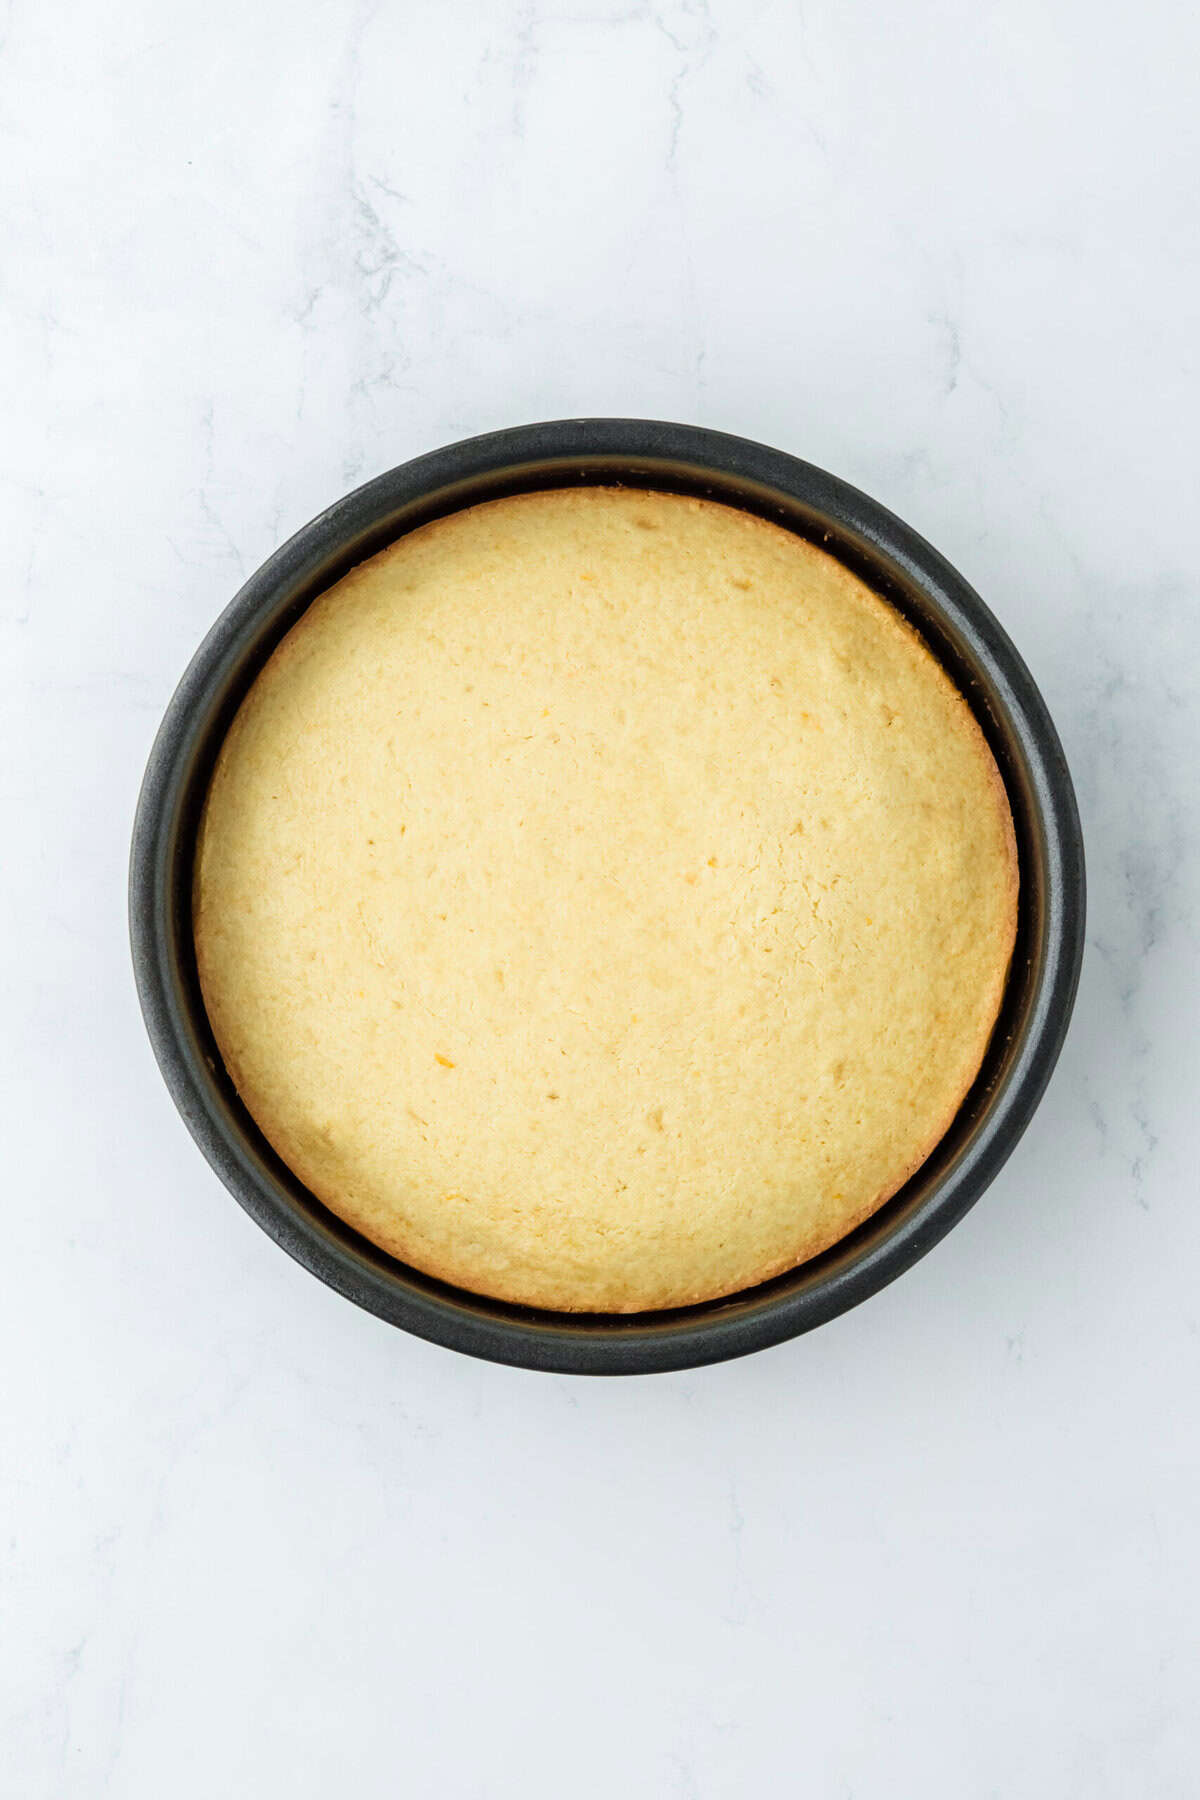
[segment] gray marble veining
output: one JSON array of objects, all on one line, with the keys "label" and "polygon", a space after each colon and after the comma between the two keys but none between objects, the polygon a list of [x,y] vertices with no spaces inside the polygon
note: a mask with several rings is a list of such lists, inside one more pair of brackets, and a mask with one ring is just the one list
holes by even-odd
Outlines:
[{"label": "gray marble veining", "polygon": [[[5,1235],[0,1307],[4,1434],[0,1473],[0,1787],[22,1800],[411,1793],[487,1800],[580,1793],[711,1800],[794,1785],[815,1798],[920,1793],[932,1800],[1190,1800],[1200,1783],[1197,1719],[1200,1475],[1192,1425],[1200,1352],[1196,989],[1200,949],[1200,595],[1193,527],[1200,437],[1197,17],[1163,0],[1129,13],[1072,0],[886,14],[868,0],[579,0],[426,0],[57,8],[10,0],[0,26],[0,170],[6,254],[0,297],[0,688],[9,729],[2,769]],[[456,1360],[361,1316],[287,1262],[218,1189],[162,1092],[137,1016],[124,943],[124,867],[135,791],[158,715],[196,640],[248,571],[293,529],[360,478],[460,434],[577,412],[690,418],[777,443],[865,487],[924,532],[976,583],[1023,650],[1057,718],[1080,791],[1092,886],[1089,943],[1074,1030],[1041,1112],[1001,1180],[937,1252],[875,1301],[810,1338],[733,1366],[623,1384],[544,1379]]]}]

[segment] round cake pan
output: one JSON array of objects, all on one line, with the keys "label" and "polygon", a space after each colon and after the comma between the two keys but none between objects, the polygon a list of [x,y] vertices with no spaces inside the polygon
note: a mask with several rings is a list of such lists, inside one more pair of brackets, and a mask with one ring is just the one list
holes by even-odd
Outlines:
[{"label": "round cake pan", "polygon": [[[1085,904],[1083,844],[1071,781],[1054,725],[1028,670],[996,620],[962,577],[910,528],[857,490],[791,455],[710,430],[651,420],[582,419],[530,425],[474,438],[408,462],[351,493],[301,530],[253,575],[204,639],[171,701],[151,752],[136,815],[131,856],[130,915],[134,967],[146,1026],[168,1089],[203,1154],[238,1201],[284,1250],[335,1290],[397,1326],[444,1346],[512,1365],[567,1373],[620,1374],[678,1369],[735,1357],[813,1329],[873,1294],[934,1246],[978,1198],[1012,1151],[1041,1097],[1067,1030],[1082,952]],[[1003,1008],[979,1076],[939,1147],[896,1196],[834,1249],[772,1281],[728,1298],[667,1312],[619,1316],[564,1314],[521,1308],[452,1288],[390,1258],[332,1215],[276,1156],[241,1103],[217,1051],[199,989],[191,929],[192,868],[198,820],[216,753],[240,701],[269,654],[314,599],[355,565],[414,527],[452,511],[502,495],[582,483],[606,483],[698,494],[752,511],[820,544],[852,568],[911,621],[967,698],[997,759],[1012,807],[1020,861],[1020,926]]]}]

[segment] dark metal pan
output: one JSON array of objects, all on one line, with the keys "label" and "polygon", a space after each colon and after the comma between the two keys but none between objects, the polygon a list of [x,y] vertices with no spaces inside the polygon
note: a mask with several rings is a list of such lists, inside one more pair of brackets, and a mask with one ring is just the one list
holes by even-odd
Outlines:
[{"label": "dark metal pan", "polygon": [[[465,1353],[536,1369],[595,1374],[658,1372],[731,1358],[800,1334],[847,1310],[905,1271],[962,1217],[999,1170],[1031,1118],[1058,1056],[1073,1003],[1083,945],[1085,902],[1083,845],[1072,785],[1057,735],[1032,677],[1001,627],[963,578],[910,528],[857,490],[792,456],[708,429],[651,421],[585,418],[519,427],[448,446],[382,475],[332,506],[280,548],[244,586],[200,646],[169,705],[151,754],[136,814],[129,879],[133,961],[146,1025],[165,1080],[194,1139],[232,1194],[283,1249],[336,1290],[395,1325]],[[788,1274],[730,1298],[666,1312],[627,1316],[561,1314],[517,1307],[449,1287],[390,1258],[332,1215],[276,1156],[242,1105],[222,1065],[199,992],[191,930],[191,885],[196,826],[217,750],[241,699],[271,651],[314,598],[358,563],[421,522],[498,495],[591,481],[695,493],[751,510],[824,545],[911,620],[968,700],[992,748],[1007,788],[1017,833],[1021,880],[1018,937],[1003,1010],[981,1073],[940,1146],[898,1194],[849,1238]]]}]

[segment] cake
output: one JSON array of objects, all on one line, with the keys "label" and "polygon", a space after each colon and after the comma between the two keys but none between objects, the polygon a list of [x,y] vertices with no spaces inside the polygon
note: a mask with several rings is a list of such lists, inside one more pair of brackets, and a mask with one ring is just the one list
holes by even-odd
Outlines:
[{"label": "cake", "polygon": [[243,700],[218,756],[200,827],[193,896],[195,947],[206,1010],[226,1069],[265,1138],[325,1207],[396,1259],[463,1289],[534,1307],[615,1314],[687,1305],[752,1287],[828,1249],[894,1195],[942,1139],[978,1072],[1000,1008],[1016,927],[1018,865],[1007,794],[973,712],[918,635],[886,601],[825,550],[754,514],[699,498],[621,487],[576,487],[490,500],[411,531],[320,595],[279,645]]}]

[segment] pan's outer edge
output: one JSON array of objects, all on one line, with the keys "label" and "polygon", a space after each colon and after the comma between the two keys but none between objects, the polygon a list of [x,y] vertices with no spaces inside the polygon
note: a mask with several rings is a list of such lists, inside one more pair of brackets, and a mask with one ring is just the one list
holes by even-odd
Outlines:
[{"label": "pan's outer edge", "polygon": [[[134,823],[129,880],[129,920],[135,976],[149,1038],[168,1088],[197,1145],[236,1199],[282,1248],[336,1291],[420,1337],[476,1356],[531,1369],[584,1374],[646,1373],[696,1366],[748,1353],[810,1330],[871,1296],[928,1251],[973,1205],[1017,1144],[1045,1089],[1067,1030],[1082,959],[1086,903],[1083,843],[1073,787],[1058,736],[1033,678],[998,622],[961,576],[913,530],[858,490],[782,452],[705,428],[645,420],[577,419],[511,428],[436,450],[369,481],[301,529],[252,576],[205,637],[170,701],[149,758]],[[942,1169],[924,1173],[842,1247],[753,1293],[672,1313],[599,1320],[527,1311],[449,1289],[389,1259],[321,1209],[253,1137],[224,1098],[204,1042],[208,1026],[178,950],[190,927],[180,916],[192,866],[187,810],[219,708],[300,610],[348,566],[423,518],[505,490],[563,484],[578,477],[677,486],[744,504],[821,538],[828,527],[835,551],[891,577],[914,601],[922,629],[951,636],[972,672],[973,698],[1008,769],[1010,798],[1025,847],[1021,876],[1028,936],[1009,983],[1017,988],[1003,1070],[984,1098],[965,1147]]]}]

